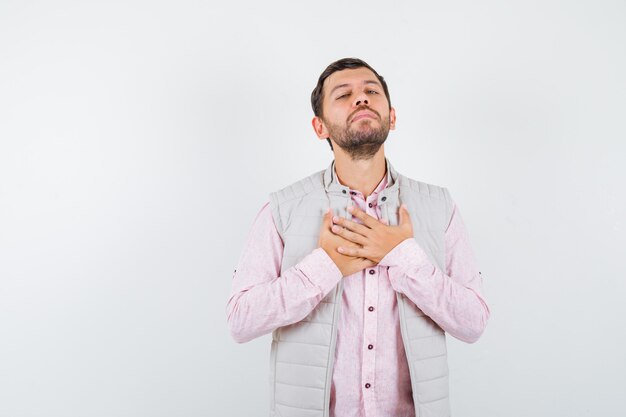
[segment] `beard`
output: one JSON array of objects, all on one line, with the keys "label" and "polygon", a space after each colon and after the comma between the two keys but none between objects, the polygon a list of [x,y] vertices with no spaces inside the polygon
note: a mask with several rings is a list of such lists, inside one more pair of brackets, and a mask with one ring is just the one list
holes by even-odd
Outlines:
[{"label": "beard", "polygon": [[354,160],[364,160],[371,159],[378,151],[387,138],[389,131],[389,120],[384,121],[379,115],[380,125],[379,129],[371,127],[372,119],[362,119],[353,124],[357,126],[351,126],[353,123],[345,126],[331,124],[327,124],[330,139],[331,139]]}]

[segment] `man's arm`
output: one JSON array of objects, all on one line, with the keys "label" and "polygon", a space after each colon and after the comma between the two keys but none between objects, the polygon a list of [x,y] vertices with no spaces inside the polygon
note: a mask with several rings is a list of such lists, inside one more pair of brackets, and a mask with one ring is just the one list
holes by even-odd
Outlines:
[{"label": "man's arm", "polygon": [[429,261],[426,254],[413,238],[406,239],[389,252],[378,264],[389,267],[390,282],[395,290],[404,294],[445,331],[456,338],[472,344],[480,337],[489,319],[490,311],[482,295],[482,279],[477,267],[467,231],[457,206],[454,203],[450,222],[445,233],[446,257],[446,274]]},{"label": "man's arm", "polygon": [[297,322],[305,318],[317,305],[338,283],[342,277],[341,271],[321,246],[314,250],[297,264],[280,274],[284,246],[273,220],[268,202],[261,208],[254,221],[243,251],[239,259],[233,278],[231,295],[227,304],[227,319],[232,338],[239,343],[243,343],[270,332],[277,328]]}]

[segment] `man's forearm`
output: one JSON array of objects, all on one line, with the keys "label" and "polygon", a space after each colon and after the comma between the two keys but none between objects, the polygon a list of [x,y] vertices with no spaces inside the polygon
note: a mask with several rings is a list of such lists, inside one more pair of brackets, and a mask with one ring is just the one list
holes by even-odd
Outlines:
[{"label": "man's forearm", "polygon": [[386,257],[381,261],[381,265],[389,267],[389,279],[395,290],[404,294],[445,331],[458,339],[470,343],[475,342],[481,335],[487,323],[490,314],[489,309],[480,292],[481,284],[481,278],[478,271],[467,271],[472,275],[453,278],[445,274],[431,263],[415,240],[411,238],[406,240],[399,245]]},{"label": "man's forearm", "polygon": [[[240,289],[233,293],[227,304],[228,325],[233,339],[239,343],[243,343],[270,332],[277,328],[298,322],[305,318],[318,304],[337,284],[342,277],[341,273],[337,267],[322,248],[317,248],[297,264],[285,271],[281,276],[265,279],[260,283]],[[251,274],[255,271],[246,270],[235,272],[235,280],[240,279],[245,282],[255,281],[246,277],[237,277],[239,273]]]}]

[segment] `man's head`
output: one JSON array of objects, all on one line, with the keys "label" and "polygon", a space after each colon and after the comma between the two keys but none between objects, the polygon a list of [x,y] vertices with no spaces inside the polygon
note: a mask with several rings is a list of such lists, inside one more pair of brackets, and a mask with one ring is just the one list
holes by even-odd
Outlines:
[{"label": "man's head", "polygon": [[314,130],[320,139],[327,139],[333,150],[333,142],[354,159],[369,159],[377,152],[387,138],[388,131],[395,128],[395,110],[391,106],[388,88],[384,78],[365,62],[355,58],[344,58],[329,65],[320,76],[317,84],[311,95],[311,103],[315,116],[312,122]]}]

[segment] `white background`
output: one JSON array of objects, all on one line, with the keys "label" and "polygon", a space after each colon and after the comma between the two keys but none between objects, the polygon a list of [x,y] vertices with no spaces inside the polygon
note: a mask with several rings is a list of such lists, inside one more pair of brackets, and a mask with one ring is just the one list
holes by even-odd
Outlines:
[{"label": "white background", "polygon": [[310,93],[326,64],[348,55],[363,58],[387,79],[399,120],[384,149],[396,169],[407,176],[449,188],[463,215],[481,269],[492,317],[483,338],[471,345],[449,338],[452,410],[457,417],[622,416],[626,405],[625,315],[626,111],[626,4],[622,1],[332,2],[78,1],[32,2],[0,1],[0,417],[264,416],[268,414],[269,335],[239,346],[229,337],[225,312],[233,271],[254,217],[271,192],[327,166],[333,158],[326,141],[318,141],[311,127]]}]

